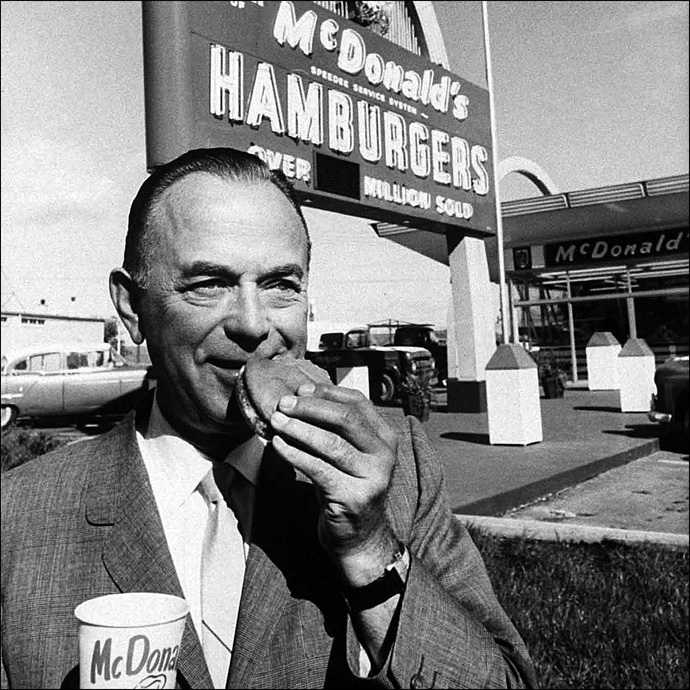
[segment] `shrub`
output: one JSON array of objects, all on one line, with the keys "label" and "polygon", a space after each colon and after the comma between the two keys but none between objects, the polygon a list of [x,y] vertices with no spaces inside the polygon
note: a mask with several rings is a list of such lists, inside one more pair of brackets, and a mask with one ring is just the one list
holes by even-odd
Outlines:
[{"label": "shrub", "polygon": [[23,429],[14,429],[1,438],[1,471],[4,472],[68,443],[67,439],[42,431],[37,432]]}]

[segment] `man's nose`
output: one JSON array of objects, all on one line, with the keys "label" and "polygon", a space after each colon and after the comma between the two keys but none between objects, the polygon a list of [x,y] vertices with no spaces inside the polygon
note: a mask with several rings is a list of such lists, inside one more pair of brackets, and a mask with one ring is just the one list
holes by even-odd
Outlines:
[{"label": "man's nose", "polygon": [[235,342],[246,351],[250,352],[257,348],[259,343],[266,339],[270,330],[270,322],[267,311],[262,302],[260,292],[254,287],[244,286],[240,288],[238,297],[229,315],[224,322],[224,328],[226,336]]}]

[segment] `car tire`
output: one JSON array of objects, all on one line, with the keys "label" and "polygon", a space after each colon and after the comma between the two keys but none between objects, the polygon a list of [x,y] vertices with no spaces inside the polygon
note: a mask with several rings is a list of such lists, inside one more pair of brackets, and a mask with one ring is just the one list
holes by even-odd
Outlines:
[{"label": "car tire", "polygon": [[9,431],[15,424],[17,417],[17,409],[10,405],[2,405],[0,410],[1,430],[3,435]]},{"label": "car tire", "polygon": [[674,443],[681,451],[685,452],[690,449],[690,402],[687,395],[682,395],[676,400],[671,427],[671,437]]},{"label": "car tire", "polygon": [[393,401],[395,397],[395,384],[393,379],[388,373],[383,373],[379,382],[376,401],[380,403],[387,403]]}]

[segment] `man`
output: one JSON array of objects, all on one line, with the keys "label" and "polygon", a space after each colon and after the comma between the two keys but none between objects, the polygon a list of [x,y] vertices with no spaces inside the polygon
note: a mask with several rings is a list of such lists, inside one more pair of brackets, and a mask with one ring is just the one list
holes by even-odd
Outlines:
[{"label": "man", "polygon": [[[361,393],[324,383],[308,384],[282,399],[270,422],[275,433],[268,445],[253,435],[232,400],[238,371],[249,358],[303,357],[306,348],[307,284],[310,243],[303,216],[287,182],[251,155],[226,149],[193,150],[152,173],[132,204],[123,268],[112,271],[109,285],[116,309],[135,343],[146,341],[158,377],[155,392],[121,423],[103,437],[74,444],[7,473],[3,481],[3,683],[15,687],[54,687],[68,684],[78,662],[76,606],[86,599],[120,591],[157,591],[185,597],[191,606],[177,666],[180,687],[302,688],[368,685],[390,687],[517,687],[535,683],[532,667],[523,643],[494,596],[483,563],[470,538],[448,510],[440,465],[420,425],[411,417],[394,429]],[[214,603],[203,602],[204,532],[214,512],[202,490],[210,469],[230,466],[236,491],[235,510],[246,550],[228,559],[243,569],[241,599],[238,584]],[[207,646],[207,616],[226,606],[235,628],[215,652]]]}]

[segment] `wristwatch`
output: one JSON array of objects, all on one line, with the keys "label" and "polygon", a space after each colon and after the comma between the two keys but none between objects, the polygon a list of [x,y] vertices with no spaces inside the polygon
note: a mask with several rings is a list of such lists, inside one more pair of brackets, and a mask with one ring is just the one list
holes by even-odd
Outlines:
[{"label": "wristwatch", "polygon": [[391,562],[385,569],[382,575],[372,582],[362,587],[343,587],[343,594],[350,611],[361,611],[373,608],[386,601],[393,596],[404,592],[409,568],[409,552],[403,543],[399,542]]}]

